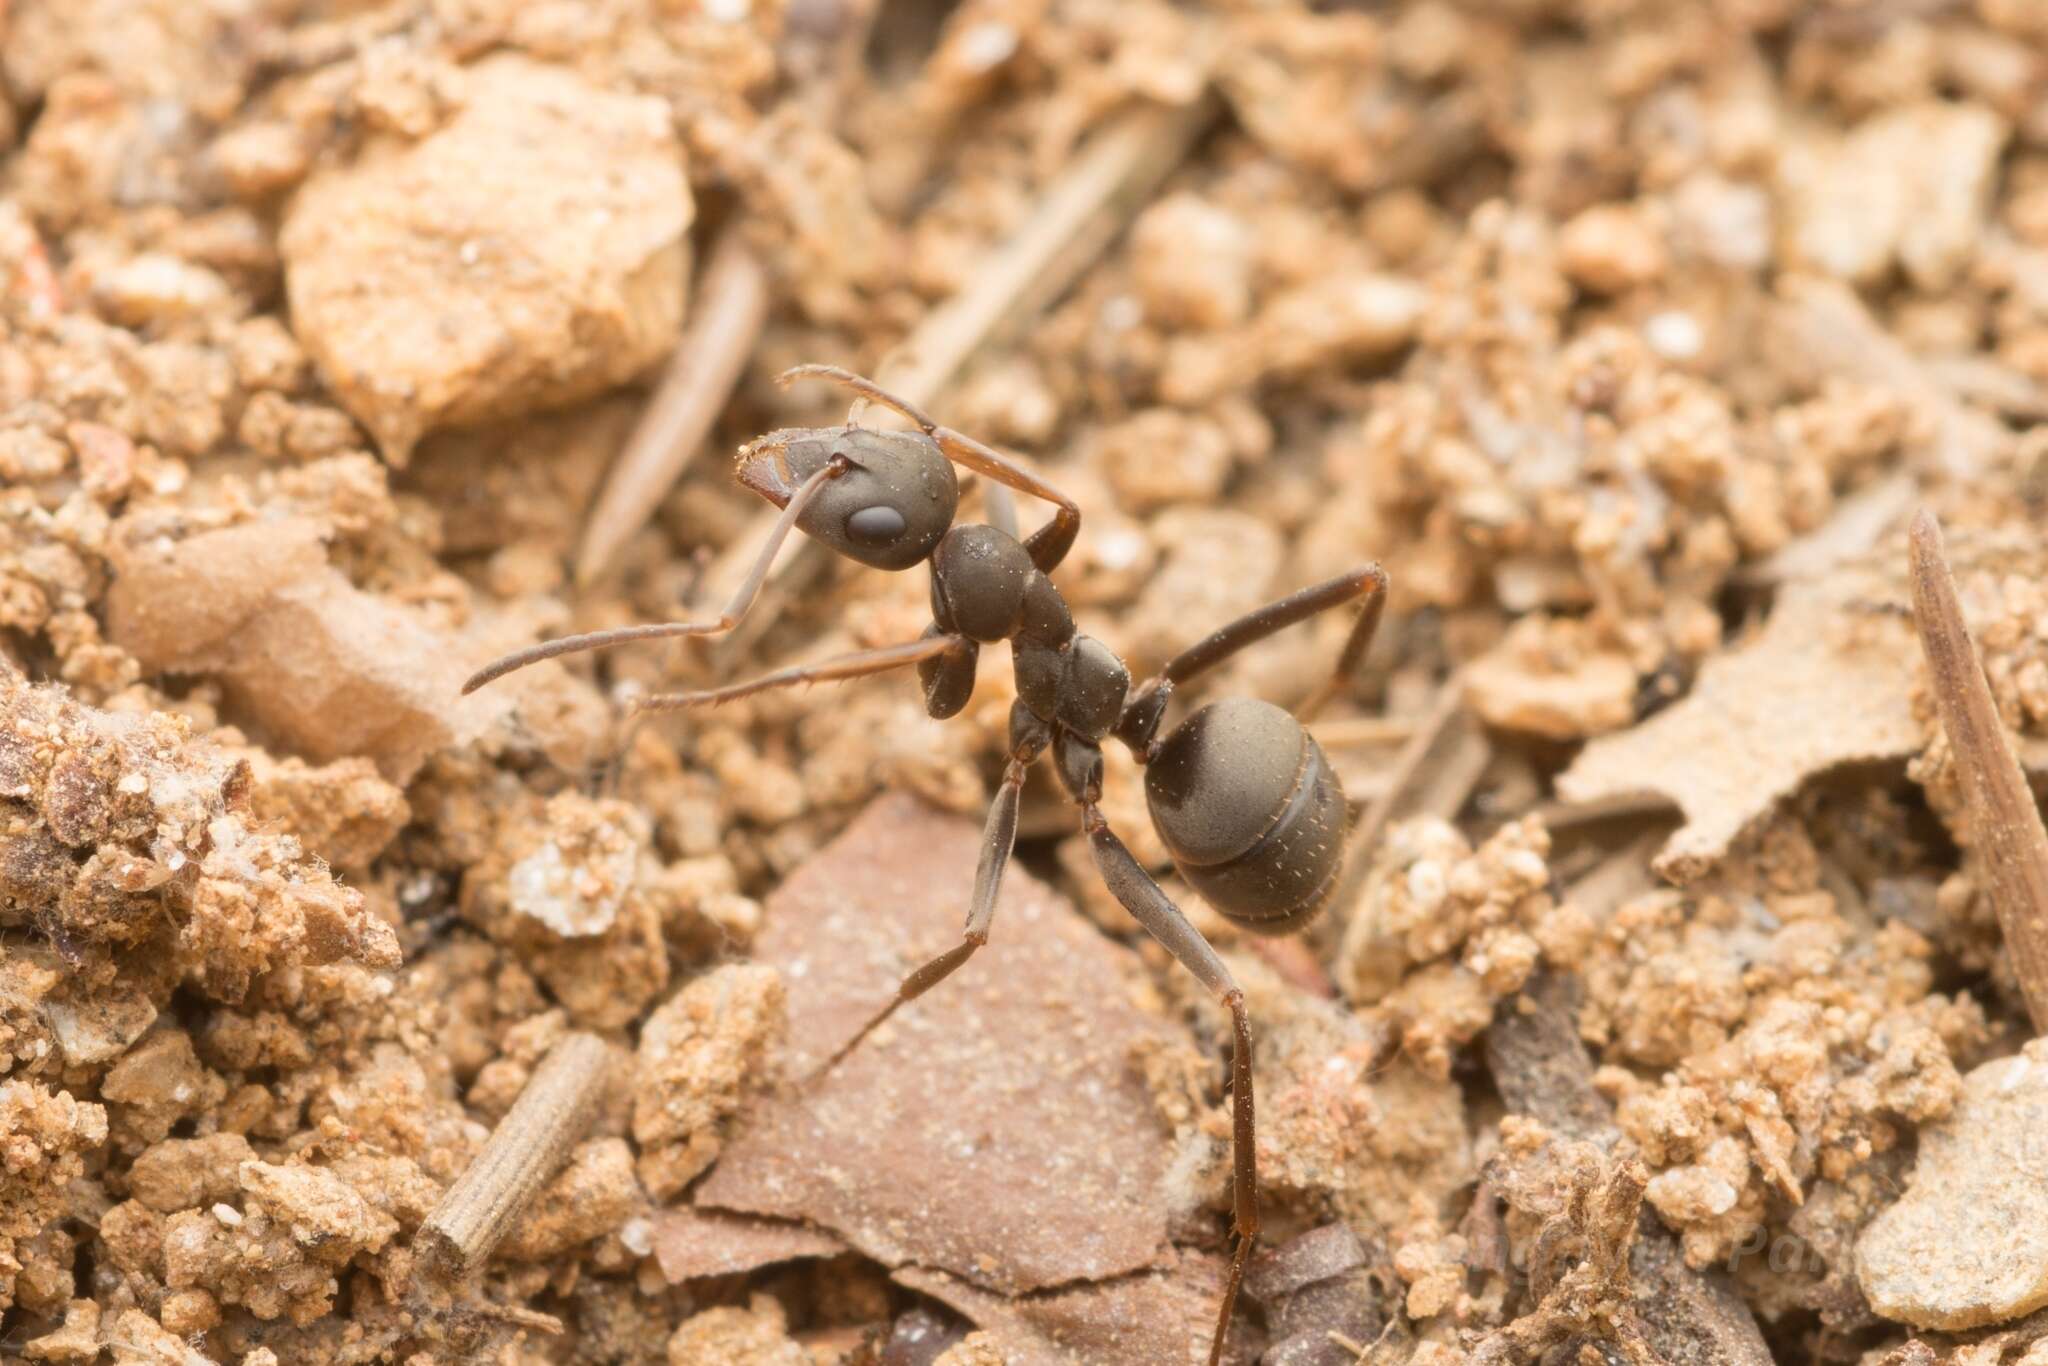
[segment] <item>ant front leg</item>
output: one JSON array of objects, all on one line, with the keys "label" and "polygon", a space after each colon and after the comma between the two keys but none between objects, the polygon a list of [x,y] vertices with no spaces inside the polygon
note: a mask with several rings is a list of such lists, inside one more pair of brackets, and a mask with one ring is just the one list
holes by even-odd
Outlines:
[{"label": "ant front leg", "polygon": [[1101,878],[1129,913],[1231,1011],[1233,1030],[1232,1068],[1233,1132],[1233,1231],[1236,1241],[1208,1361],[1210,1366],[1220,1362],[1249,1255],[1260,1228],[1250,1025],[1243,993],[1214,949],[1130,853],[1092,802],[1084,806],[1084,824]]},{"label": "ant front leg", "polygon": [[852,467],[843,457],[834,457],[802,483],[789,499],[746,578],[719,616],[711,621],[650,624],[588,633],[550,640],[504,656],[474,673],[460,690],[465,695],[519,668],[558,656],[641,640],[720,633],[735,626],[755,601],[780,548],[798,519],[823,487]]},{"label": "ant front leg", "polygon": [[986,820],[973,892],[961,943],[939,954],[908,974],[900,985],[896,996],[828,1060],[821,1071],[829,1070],[907,1002],[914,1000],[948,977],[987,942],[1001,883],[1014,847],[1021,790],[1028,766],[1043,752],[1050,739],[1049,726],[1018,703],[1013,703],[1008,764]]}]

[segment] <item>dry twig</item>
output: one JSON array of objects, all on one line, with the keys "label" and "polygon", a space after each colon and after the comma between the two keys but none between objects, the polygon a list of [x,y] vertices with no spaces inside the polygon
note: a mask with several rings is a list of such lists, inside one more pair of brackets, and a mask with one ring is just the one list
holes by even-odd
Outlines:
[{"label": "dry twig", "polygon": [[458,1279],[481,1267],[541,1186],[556,1173],[590,1122],[607,1075],[607,1050],[602,1041],[590,1034],[570,1033],[549,1052],[481,1152],[443,1196],[421,1228],[414,1245],[423,1263],[448,1279]]},{"label": "dry twig", "polygon": [[2048,1033],[2048,835],[2024,774],[2009,743],[1963,619],[1936,518],[1924,508],[1914,517],[1910,531],[1911,586],[1914,612],[1940,718],[1965,792],[1976,847],[1988,870],[1990,894],[2037,1034]]},{"label": "dry twig", "polygon": [[1052,304],[1113,239],[1213,119],[1219,104],[1211,93],[1180,107],[1143,103],[1125,112],[1087,143],[1081,154],[1054,179],[1019,230],[978,265],[969,284],[921,322],[884,369],[885,385],[923,407],[931,403],[980,348],[1011,326]]},{"label": "dry twig", "polygon": [[620,546],[640,527],[698,453],[747,362],[768,314],[768,273],[737,227],[728,225],[712,249],[692,303],[689,327],[672,355],[663,378],[609,474],[589,518],[576,560],[576,584],[585,588],[600,575]]},{"label": "dry twig", "polygon": [[1457,674],[1445,682],[1427,715],[1412,726],[1407,741],[1394,763],[1392,781],[1361,817],[1355,838],[1359,855],[1367,858],[1388,825],[1396,818],[1427,815],[1452,820],[1464,805],[1492,757],[1492,746],[1477,718],[1466,705],[1465,679]]},{"label": "dry twig", "polygon": [[[659,386],[614,465],[588,519],[576,562],[576,586],[586,588],[601,575],[618,549],[641,526],[696,455],[734,388],[765,325],[771,300],[767,268],[747,243],[740,224],[730,223],[712,247],[691,306],[689,329],[675,348]],[[779,56],[793,86],[792,101],[808,110],[815,122],[830,126],[860,63],[874,19],[875,0],[827,1],[814,6],[808,22],[785,33]]]}]

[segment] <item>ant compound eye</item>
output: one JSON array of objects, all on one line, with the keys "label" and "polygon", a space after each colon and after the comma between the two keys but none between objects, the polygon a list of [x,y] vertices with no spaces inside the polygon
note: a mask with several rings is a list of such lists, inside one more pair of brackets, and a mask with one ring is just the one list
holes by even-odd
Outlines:
[{"label": "ant compound eye", "polygon": [[879,547],[890,544],[906,530],[906,518],[895,508],[883,503],[855,510],[846,521],[846,533],[851,540],[860,545]]}]

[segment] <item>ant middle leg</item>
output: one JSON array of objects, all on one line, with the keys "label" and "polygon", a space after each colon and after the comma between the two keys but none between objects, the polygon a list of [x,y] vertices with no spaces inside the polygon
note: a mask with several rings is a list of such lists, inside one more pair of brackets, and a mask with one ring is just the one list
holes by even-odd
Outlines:
[{"label": "ant middle leg", "polygon": [[1091,802],[1083,805],[1084,824],[1100,877],[1127,911],[1232,1013],[1233,1244],[1231,1264],[1208,1359],[1209,1366],[1217,1366],[1227,1338],[1247,1261],[1260,1229],[1250,1025],[1243,992],[1217,953],[1109,827],[1099,808]]},{"label": "ant middle leg", "polygon": [[905,977],[895,997],[829,1058],[820,1071],[829,1070],[904,1005],[943,981],[986,944],[1003,878],[1014,847],[1021,790],[1029,765],[1043,752],[1050,739],[1049,726],[1018,703],[1012,705],[1010,742],[1005,772],[986,819],[972,897],[961,942],[928,960]]},{"label": "ant middle leg", "polygon": [[734,627],[753,604],[781,547],[801,515],[825,484],[852,467],[843,457],[835,457],[806,480],[789,499],[748,574],[723,611],[714,619],[696,622],[661,623],[612,629],[558,638],[507,654],[476,672],[461,687],[465,695],[515,670],[558,656],[642,640],[720,633]]}]

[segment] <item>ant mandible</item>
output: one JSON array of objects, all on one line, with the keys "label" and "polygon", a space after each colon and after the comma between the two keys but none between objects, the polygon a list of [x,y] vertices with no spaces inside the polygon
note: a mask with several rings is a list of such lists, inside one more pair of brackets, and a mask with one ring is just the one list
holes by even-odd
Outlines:
[{"label": "ant mandible", "polygon": [[[963,940],[907,975],[891,1002],[832,1058],[835,1063],[899,1007],[941,982],[986,944],[1003,873],[1012,852],[1025,770],[1049,748],[1062,785],[1077,803],[1100,876],[1128,912],[1231,1011],[1233,1029],[1233,1252],[1208,1362],[1219,1362],[1259,1222],[1250,1026],[1244,997],[1221,958],[1112,831],[1100,810],[1103,739],[1115,737],[1143,764],[1149,813],[1181,876],[1220,913],[1251,932],[1273,935],[1297,932],[1321,912],[1339,883],[1348,809],[1337,777],[1302,721],[1345,685],[1368,648],[1384,605],[1388,577],[1372,564],[1265,605],[1193,644],[1133,691],[1127,667],[1105,644],[1077,632],[1064,598],[1048,577],[1076,541],[1081,513],[1073,501],[986,445],[938,424],[912,404],[839,367],[804,364],[780,379],[826,378],[902,413],[917,431],[877,431],[854,426],[777,430],[741,448],[738,480],[783,510],[747,577],[717,619],[615,629],[556,639],[504,657],[469,678],[464,693],[540,659],[632,641],[728,631],[745,615],[793,526],[851,560],[893,572],[929,562],[933,624],[921,639],[780,670],[743,684],[639,699],[642,712],[721,703],[774,688],[864,676],[915,664],[932,718],[954,717],[970,699],[981,643],[1011,641],[1018,697],[1010,713],[1006,769],[988,815]],[[1365,602],[1328,681],[1292,714],[1260,699],[1232,698],[1206,704],[1160,739],[1173,689],[1282,628],[1359,597]],[[1055,505],[1054,517],[1023,540],[993,524],[955,524],[960,489],[953,465]]]}]

